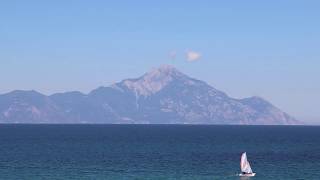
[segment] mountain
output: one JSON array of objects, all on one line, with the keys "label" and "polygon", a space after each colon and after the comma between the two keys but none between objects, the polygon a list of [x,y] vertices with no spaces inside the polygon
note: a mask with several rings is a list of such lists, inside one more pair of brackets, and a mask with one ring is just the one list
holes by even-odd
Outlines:
[{"label": "mountain", "polygon": [[292,125],[301,123],[260,97],[253,97],[242,99],[238,99],[232,98],[223,92],[216,89],[202,81],[191,78],[171,66],[164,65],[149,72],[138,78],[132,79],[127,79],[107,87],[100,87],[87,94],[76,92],[57,93],[50,96],[46,96],[34,91],[14,91],[6,94],[0,95],[0,123],[107,123],[168,124],[239,124],[262,125]]},{"label": "mountain", "polygon": [[62,113],[62,109],[58,106],[48,97],[35,91],[23,91],[17,90],[0,96],[0,122],[3,123],[61,123],[65,121],[64,117]]}]

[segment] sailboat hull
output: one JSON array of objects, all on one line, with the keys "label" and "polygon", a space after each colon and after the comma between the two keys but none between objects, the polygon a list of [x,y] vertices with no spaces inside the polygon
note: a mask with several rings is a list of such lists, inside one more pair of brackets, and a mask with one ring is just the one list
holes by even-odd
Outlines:
[{"label": "sailboat hull", "polygon": [[239,174],[239,176],[244,177],[252,177],[256,175],[256,173],[249,173],[247,174]]}]

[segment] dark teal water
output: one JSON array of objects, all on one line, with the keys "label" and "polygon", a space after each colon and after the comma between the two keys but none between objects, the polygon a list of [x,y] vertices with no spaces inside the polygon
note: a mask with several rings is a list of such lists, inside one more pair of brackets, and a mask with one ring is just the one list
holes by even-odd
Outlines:
[{"label": "dark teal water", "polygon": [[295,126],[196,126],[174,125],[0,125],[0,179],[20,180],[27,179],[33,180],[82,179],[185,179],[241,179],[235,174],[239,173],[239,162],[241,152],[246,151],[253,169],[258,175],[252,179],[266,179],[270,180],[281,179],[320,179],[320,127]]}]

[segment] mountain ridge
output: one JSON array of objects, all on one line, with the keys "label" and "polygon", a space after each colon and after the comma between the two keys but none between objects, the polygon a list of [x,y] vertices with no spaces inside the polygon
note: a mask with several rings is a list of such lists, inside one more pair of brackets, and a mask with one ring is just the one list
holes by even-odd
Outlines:
[{"label": "mountain ridge", "polygon": [[165,65],[154,69],[137,78],[125,79],[109,86],[102,86],[93,90],[87,94],[76,91],[61,93],[56,93],[49,96],[44,95],[35,91],[24,91],[18,90],[8,93],[0,95],[0,123],[74,123],[139,124],[232,124],[265,125],[286,125],[303,124],[262,98],[256,96],[240,99],[231,98],[225,93],[209,85],[205,82],[190,77],[179,71],[174,67],[169,65]]}]

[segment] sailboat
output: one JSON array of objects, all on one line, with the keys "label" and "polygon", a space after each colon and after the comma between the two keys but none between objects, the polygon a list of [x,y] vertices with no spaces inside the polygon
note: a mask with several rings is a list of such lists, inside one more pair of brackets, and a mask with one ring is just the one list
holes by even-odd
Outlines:
[{"label": "sailboat", "polygon": [[247,159],[247,156],[245,151],[243,154],[242,152],[240,164],[241,172],[239,175],[239,176],[252,177],[256,175],[256,173],[253,173],[253,172]]}]

